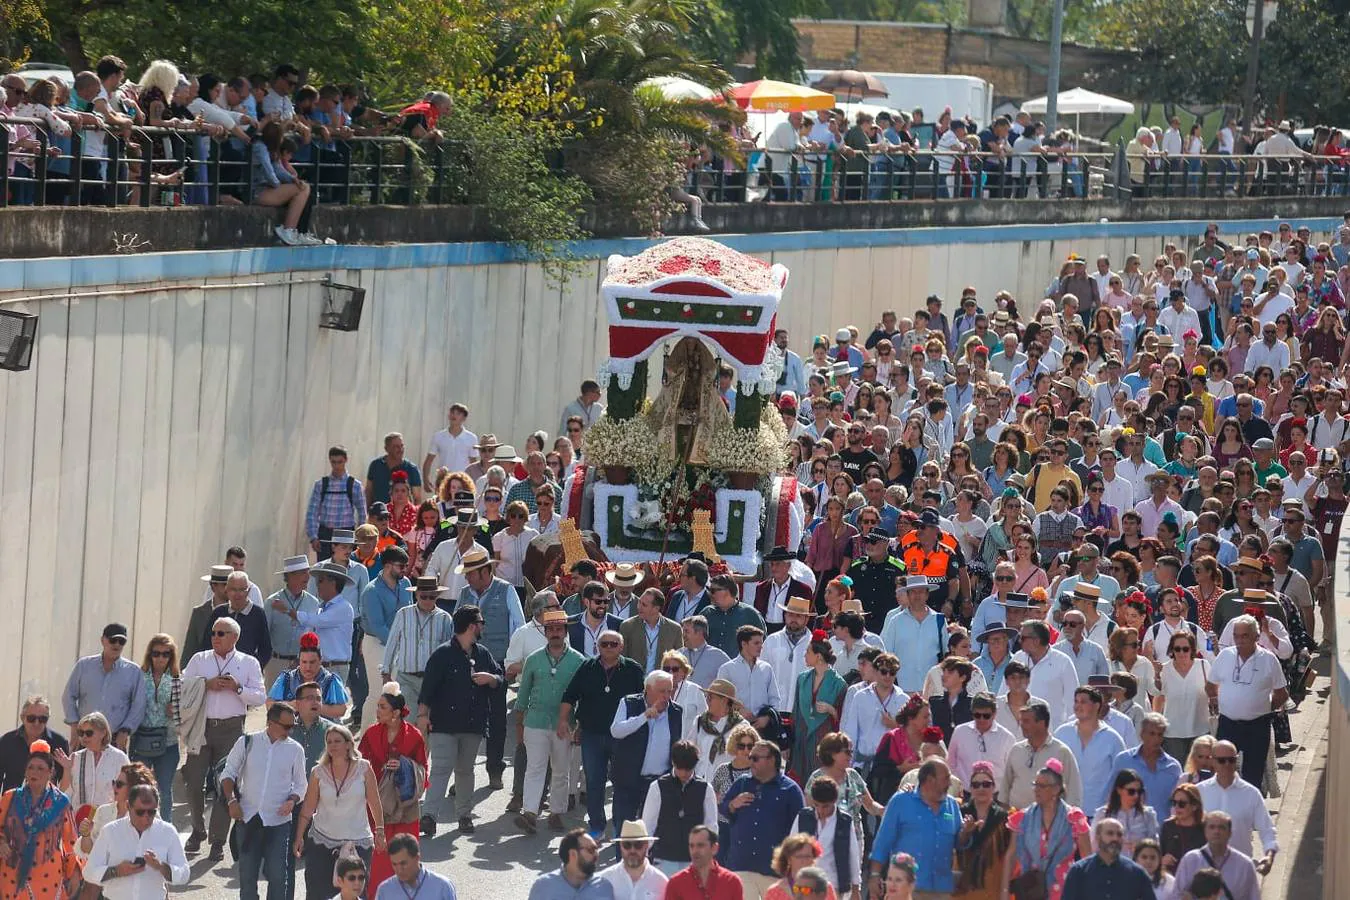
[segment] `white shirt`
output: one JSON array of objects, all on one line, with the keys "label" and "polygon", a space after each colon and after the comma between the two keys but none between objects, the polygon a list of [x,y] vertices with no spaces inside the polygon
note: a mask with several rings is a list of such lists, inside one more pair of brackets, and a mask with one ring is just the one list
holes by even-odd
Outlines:
[{"label": "white shirt", "polygon": [[427,661],[433,650],[453,637],[453,623],[451,615],[438,607],[430,613],[423,613],[415,603],[401,608],[395,613],[380,669],[391,674],[407,673],[420,675],[425,670]]},{"label": "white shirt", "polygon": [[1220,714],[1232,720],[1252,720],[1271,712],[1272,692],[1287,685],[1278,657],[1258,645],[1251,657],[1244,661],[1239,658],[1236,646],[1220,650],[1209,670],[1208,682],[1218,685],[1218,701]]},{"label": "white shirt", "polygon": [[1118,461],[1116,467],[1116,473],[1117,477],[1126,479],[1133,487],[1134,502],[1131,507],[1149,497],[1150,491],[1147,482],[1148,476],[1157,471],[1158,467],[1146,459],[1142,459],[1137,464],[1127,457]]},{"label": "white shirt", "polygon": [[1158,322],[1168,329],[1168,333],[1177,336],[1177,340],[1189,330],[1194,330],[1199,334],[1201,330],[1198,313],[1188,305],[1183,305],[1180,311],[1176,310],[1167,298],[1170,293],[1170,287],[1166,295],[1160,299],[1160,305],[1166,303],[1165,308],[1161,309],[1158,316]]},{"label": "white shirt", "polygon": [[537,534],[552,534],[557,533],[559,524],[561,517],[555,512],[547,523],[542,523],[537,513],[529,516],[527,520],[526,530],[533,531]]},{"label": "white shirt", "polygon": [[[642,813],[642,819],[647,828],[649,834],[656,835],[661,805],[661,798],[659,784],[654,781],[649,786],[644,802]],[[717,801],[710,782],[705,790],[702,821],[698,824],[703,824],[716,829],[718,817]]]},{"label": "white shirt", "polygon": [[1020,738],[1007,728],[994,721],[987,732],[979,732],[975,720],[957,726],[954,730],[948,750],[947,760],[953,776],[958,777],[964,785],[969,785],[971,777],[971,768],[977,761],[986,760],[994,765],[995,779],[1003,771],[1010,749]]},{"label": "white shirt", "polygon": [[896,687],[883,703],[871,684],[846,696],[840,730],[850,737],[858,755],[868,758],[874,757],[881,739],[889,729],[883,724],[881,716],[883,711],[892,718],[896,717],[908,701],[908,694]]},{"label": "white shirt", "polygon": [[762,658],[756,660],[753,670],[741,654],[722,665],[718,671],[717,677],[731,682],[736,688],[736,697],[753,718],[765,706],[771,706],[775,709],[782,709],[782,702],[777,686],[777,676],[773,667]]},{"label": "white shirt", "polygon": [[[1297,479],[1291,474],[1281,479],[1284,489],[1284,498],[1297,499],[1303,507],[1305,514],[1309,513],[1305,497],[1307,490],[1316,482],[1316,478],[1311,474],[1311,470],[1306,470],[1303,479]],[[1305,526],[1305,533],[1312,534],[1308,531]]]},{"label": "white shirt", "polygon": [[707,703],[702,689],[694,682],[686,677],[672,697],[673,702],[677,703],[682,710],[681,729],[681,734],[678,739],[694,742],[696,737],[698,717],[707,712]]},{"label": "white shirt", "polygon": [[[828,883],[838,886],[838,862],[834,856],[834,842],[838,815],[833,814],[822,822],[817,816],[815,840],[823,852],[814,864],[825,871]],[[851,885],[862,886],[861,869],[861,850],[859,846],[857,829],[850,829],[849,842],[849,856],[850,870],[848,874]]]},{"label": "white shirt", "polygon": [[1103,476],[1104,493],[1101,503],[1115,507],[1120,512],[1133,508],[1136,502],[1133,482],[1122,476],[1118,471],[1113,479],[1107,481]]},{"label": "white shirt", "polygon": [[1261,305],[1261,301],[1266,295],[1258,295],[1254,311],[1261,325],[1273,324],[1280,315],[1292,309],[1294,305],[1293,299],[1282,292],[1278,292]]},{"label": "white shirt", "polygon": [[[1013,709],[1009,699],[1009,695],[1006,691],[997,697],[997,708],[995,718],[996,724],[1001,725],[1020,740],[1024,739],[1019,718],[1020,709]],[[1043,698],[1037,697],[1033,694],[1029,694],[1027,705],[1033,701],[1046,702]]]},{"label": "white shirt", "polygon": [[1228,813],[1232,819],[1232,831],[1228,846],[1254,857],[1252,832],[1257,831],[1260,836],[1264,853],[1279,849],[1275,827],[1259,790],[1239,777],[1235,777],[1233,783],[1227,789],[1220,785],[1214,776],[1197,784],[1205,812],[1222,811]]},{"label": "white shirt", "polygon": [[238,126],[242,114],[225,109],[210,102],[199,96],[187,105],[190,112],[201,115],[207,123],[221,126],[227,129],[232,129]]},{"label": "white shirt", "polygon": [[191,873],[185,855],[181,838],[172,825],[156,817],[143,832],[138,832],[126,816],[111,823],[99,833],[84,869],[85,882],[102,888],[103,896],[109,900],[161,900],[165,895],[166,880],[157,870],[147,867],[133,875],[103,880],[108,869],[143,856],[149,851],[171,870],[167,884],[182,885],[189,883]]},{"label": "white shirt", "polygon": [[[462,429],[459,435],[451,435],[448,428],[437,431],[432,437],[426,455],[434,457],[433,465],[444,466],[452,473],[467,469],[471,461],[477,458],[475,446],[478,442],[478,436],[467,429]],[[434,476],[434,470],[425,474],[428,479]]]},{"label": "white shirt", "polygon": [[[1251,344],[1242,370],[1249,374],[1254,372],[1260,365],[1268,365],[1277,373],[1290,366],[1290,355],[1289,346],[1283,341],[1277,339],[1273,345],[1268,345],[1263,341],[1256,341]],[[1272,300],[1270,306],[1275,307],[1278,301]]]},{"label": "white shirt", "polygon": [[[539,535],[537,530],[527,525],[519,534],[513,535],[506,530],[500,531],[492,537],[493,548],[499,558],[500,562],[496,575],[514,586],[522,587],[524,583],[522,567],[531,540]],[[556,531],[556,520],[553,527]]]},{"label": "white shirt", "polygon": [[1031,679],[1028,687],[1031,694],[1045,699],[1050,708],[1052,729],[1071,720],[1073,716],[1073,694],[1079,683],[1077,670],[1072,658],[1051,646],[1039,662],[1033,662],[1025,650],[1020,650],[1013,658],[1031,668]]},{"label": "white shirt", "polygon": [[1167,733],[1169,737],[1192,738],[1209,732],[1209,704],[1205,684],[1211,661],[1202,659],[1196,661],[1185,676],[1178,674],[1171,660],[1165,663],[1161,673],[1162,695],[1164,699],[1163,713],[1168,720]]},{"label": "white shirt", "polygon": [[766,145],[773,172],[786,178],[791,168],[792,153],[800,147],[800,137],[797,129],[789,121],[785,120],[778,124],[769,136]]},{"label": "white shirt", "polygon": [[810,644],[810,631],[804,631],[794,647],[785,630],[780,630],[768,636],[764,642],[761,659],[770,665],[774,673],[779,701],[777,707],[781,711],[791,712],[796,692],[796,679],[798,674],[806,670],[805,653]]},{"label": "white shirt", "polygon": [[[1267,618],[1270,628],[1270,634],[1269,638],[1263,631],[1258,635],[1257,646],[1273,653],[1281,660],[1288,660],[1293,654],[1293,646],[1286,627],[1281,621],[1272,616]],[[1236,619],[1229,619],[1219,639],[1218,644],[1220,651],[1234,645],[1233,634]]]},{"label": "white shirt", "polygon": [[[712,755],[712,749],[716,736],[696,727],[696,731],[693,740],[700,752],[699,759],[695,769],[695,775],[710,781],[713,774],[720,765],[731,761],[734,755],[724,749],[720,754]],[[725,729],[726,717],[712,720],[710,724],[720,733]],[[684,718],[694,722],[694,717],[690,717],[686,714]]]},{"label": "white shirt", "polygon": [[263,731],[240,737],[228,754],[221,778],[234,781],[234,791],[239,797],[244,821],[248,822],[256,815],[268,827],[289,823],[292,815],[279,813],[281,809],[291,798],[303,798],[307,789],[304,748],[290,737],[274,741]]},{"label": "white shirt", "polygon": [[535,621],[531,620],[517,629],[511,636],[503,666],[508,667],[514,664],[522,664],[529,654],[546,646],[547,640],[542,629]]},{"label": "white shirt", "polygon": [[1182,151],[1182,137],[1178,129],[1174,128],[1168,128],[1163,134],[1161,144],[1161,150],[1170,156],[1176,157],[1181,155]]},{"label": "white shirt", "polygon": [[97,806],[112,802],[114,798],[113,782],[118,776],[122,767],[130,762],[127,756],[121,749],[111,745],[101,752],[99,759],[95,762],[92,751],[85,749],[76,750],[72,755],[71,789],[70,798],[76,808],[86,804]]},{"label": "white shirt", "polygon": [[1234,149],[1234,138],[1233,131],[1226,126],[1219,130],[1217,137],[1217,152],[1231,154]]},{"label": "white shirt", "polygon": [[597,873],[598,878],[607,882],[612,886],[614,900],[663,900],[668,878],[648,861],[644,861],[642,874],[635,883],[630,876],[622,860]]},{"label": "white shirt", "polygon": [[[466,583],[463,574],[454,571],[461,561],[458,539],[452,538],[441,542],[433,552],[424,569],[424,574],[435,576],[447,590],[447,597],[457,600]],[[481,546],[474,542],[469,547]]]},{"label": "white shirt", "polygon": [[1336,448],[1340,443],[1350,439],[1350,420],[1343,417],[1330,418],[1321,412],[1307,419],[1309,431],[1308,442],[1318,449]]},{"label": "white shirt", "polygon": [[266,696],[260,666],[253,656],[235,650],[223,658],[208,648],[194,655],[182,672],[183,677],[201,677],[209,680],[224,675],[231,675],[242,689],[239,693],[226,690],[206,690],[205,711],[208,720],[244,716],[250,708],[263,704]]}]

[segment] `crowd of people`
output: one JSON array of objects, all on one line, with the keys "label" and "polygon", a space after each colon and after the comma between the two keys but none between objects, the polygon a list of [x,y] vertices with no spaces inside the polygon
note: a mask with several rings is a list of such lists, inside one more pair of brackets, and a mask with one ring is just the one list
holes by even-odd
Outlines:
[{"label": "crowd of people", "polygon": [[[60,896],[83,884],[128,899],[187,881],[189,858],[236,859],[241,897],[290,900],[303,870],[306,898],[455,897],[452,879],[421,863],[421,842],[477,829],[479,758],[519,832],[559,834],[559,867],[536,880],[530,900],[884,898],[1256,898],[1279,849],[1264,798],[1276,790],[1273,749],[1290,739],[1288,714],[1308,691],[1312,655],[1329,646],[1335,600],[1330,589],[1350,450],[1344,296],[1326,274],[1344,244],[1314,244],[1308,229],[1286,226],[1227,247],[1212,228],[1191,247],[1165,247],[1152,274],[1074,256],[1035,305],[965,289],[955,309],[935,295],[907,317],[886,310],[867,335],[847,325],[798,356],[785,329],[774,334],[785,361],[775,394],[808,522],[800,549],[773,548],[760,573],[738,573],[694,553],[674,571],[583,559],[541,577],[528,550],[560,526],[586,462],[585,431],[603,415],[600,386],[589,380],[563,412],[557,439],[536,431],[517,449],[468,430],[469,408],[456,402],[418,465],[396,432],[359,476],[339,445],[312,487],[304,525],[311,552],[284,557],[271,579],[250,577],[243,547],[206,572],[183,639],[156,633],[137,661],[126,657],[128,628],[108,623],[98,653],[77,660],[58,702],[65,729],[51,727],[53,701],[28,697],[17,729],[0,738],[0,890],[7,896]],[[171,826],[176,794],[186,801],[187,841]],[[615,862],[599,868],[608,837]]]},{"label": "crowd of people", "polygon": [[[29,83],[17,72],[0,78],[0,117],[15,117],[4,126],[11,205],[32,205],[41,189],[45,205],[102,205],[114,194],[119,203],[164,205],[249,203],[285,209],[276,236],[289,246],[334,243],[314,236],[310,221],[316,201],[347,203],[351,185],[345,170],[352,153],[346,141],[356,135],[400,134],[419,141],[440,142],[439,120],[453,108],[449,94],[435,90],[392,115],[376,110],[353,85],[301,85],[299,69],[283,63],[267,74],[225,76],[209,72],[190,77],[167,59],[152,61],[136,81],[128,80],[127,66],[119,57],[108,55],[99,59],[92,70],[75,73],[72,84],[56,75]],[[215,153],[220,159],[219,194],[213,198],[207,166]],[[178,140],[160,131],[145,141],[133,135],[147,126],[176,133]],[[393,202],[407,202],[407,187]],[[43,180],[36,178],[42,153]]]}]

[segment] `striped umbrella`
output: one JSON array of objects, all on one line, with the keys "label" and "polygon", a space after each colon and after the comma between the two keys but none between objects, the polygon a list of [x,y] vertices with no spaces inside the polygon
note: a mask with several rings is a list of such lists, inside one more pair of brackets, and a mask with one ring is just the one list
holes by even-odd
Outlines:
[{"label": "striped umbrella", "polygon": [[730,92],[731,98],[742,108],[758,112],[779,111],[791,112],[832,109],[837,103],[833,95],[804,86],[766,79],[736,85]]}]

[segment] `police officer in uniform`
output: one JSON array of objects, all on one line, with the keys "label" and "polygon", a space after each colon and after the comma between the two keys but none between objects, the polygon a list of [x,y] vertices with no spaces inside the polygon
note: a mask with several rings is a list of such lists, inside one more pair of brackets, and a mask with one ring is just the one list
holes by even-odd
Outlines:
[{"label": "police officer in uniform", "polygon": [[863,606],[867,630],[879,635],[887,614],[896,607],[896,583],[906,572],[905,564],[890,552],[890,535],[883,529],[879,527],[870,530],[864,538],[864,555],[850,566],[847,574],[852,579],[854,596]]}]

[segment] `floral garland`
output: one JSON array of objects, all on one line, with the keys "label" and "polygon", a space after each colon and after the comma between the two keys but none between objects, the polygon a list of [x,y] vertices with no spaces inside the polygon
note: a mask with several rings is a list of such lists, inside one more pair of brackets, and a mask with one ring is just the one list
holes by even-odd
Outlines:
[{"label": "floral garland", "polygon": [[787,433],[777,409],[767,405],[762,412],[758,428],[746,429],[731,426],[717,429],[710,438],[707,456],[709,468],[724,472],[752,472],[763,476],[778,473],[786,464]]},{"label": "floral garland", "polygon": [[600,467],[611,466],[625,466],[641,471],[651,467],[659,454],[655,434],[647,423],[646,414],[650,407],[650,401],[645,401],[641,411],[630,419],[619,419],[603,416],[588,429],[586,434],[585,455],[587,463]]}]

